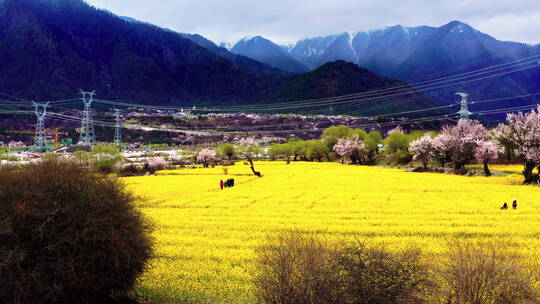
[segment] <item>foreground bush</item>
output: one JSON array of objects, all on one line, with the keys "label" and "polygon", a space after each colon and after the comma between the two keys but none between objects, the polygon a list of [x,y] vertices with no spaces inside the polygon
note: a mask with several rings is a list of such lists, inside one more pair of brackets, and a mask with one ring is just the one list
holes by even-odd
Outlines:
[{"label": "foreground bush", "polygon": [[536,264],[530,263],[503,243],[453,240],[449,245],[448,250],[439,257],[440,262],[426,262],[420,249],[415,248],[392,250],[388,247],[364,242],[352,242],[333,245],[320,236],[295,232],[281,232],[278,236],[269,238],[268,244],[257,251],[258,272],[255,278],[256,293],[260,302],[271,304],[306,303],[367,304],[527,304],[540,303],[538,291],[539,282]]},{"label": "foreground bush", "polygon": [[384,304],[407,303],[422,303],[423,290],[428,284],[428,269],[422,261],[420,249],[409,249],[393,252],[382,246],[370,246],[360,242],[343,244],[335,246],[320,236],[295,232],[281,232],[278,236],[269,238],[267,245],[257,251],[257,260],[258,272],[255,278],[256,293],[261,303],[277,304],[302,303]]},{"label": "foreground bush", "polygon": [[449,243],[443,264],[438,270],[443,281],[441,302],[445,304],[525,304],[540,303],[539,296],[534,286],[539,283],[535,273],[535,265],[531,264],[516,252],[509,250],[508,246],[503,243],[488,242],[486,243],[456,240]]},{"label": "foreground bush", "polygon": [[382,245],[373,246],[363,242],[353,242],[340,247],[338,252],[335,269],[341,273],[342,287],[341,303],[363,304],[423,303],[423,290],[431,285],[429,278],[429,269],[423,261],[421,251],[416,248],[409,248],[393,251]]},{"label": "foreground bush", "polygon": [[144,271],[152,251],[149,229],[142,216],[133,206],[134,198],[116,178],[92,173],[75,164],[51,160],[22,167],[0,167],[0,299],[5,303],[103,303],[112,298],[125,295],[131,291],[139,275]]},{"label": "foreground bush", "polygon": [[332,267],[332,261],[335,253],[323,239],[314,235],[303,234],[299,232],[283,232],[269,237],[266,245],[257,251],[257,274],[254,280],[256,294],[261,303],[276,304],[311,304],[338,303],[339,281],[337,273]]}]

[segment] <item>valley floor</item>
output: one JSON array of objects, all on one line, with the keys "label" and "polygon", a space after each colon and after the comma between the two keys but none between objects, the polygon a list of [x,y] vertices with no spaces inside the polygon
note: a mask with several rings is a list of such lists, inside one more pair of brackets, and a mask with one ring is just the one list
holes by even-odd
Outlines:
[{"label": "valley floor", "polygon": [[[151,299],[167,299],[172,303],[181,303],[186,300],[234,303],[254,302],[250,280],[253,269],[254,250],[267,234],[288,228],[304,231],[325,232],[336,238],[358,235],[398,245],[417,244],[430,253],[437,253],[448,237],[484,239],[499,239],[512,244],[529,256],[540,251],[540,187],[521,186],[522,176],[514,174],[497,177],[469,177],[430,173],[411,173],[396,169],[343,165],[335,163],[310,163],[258,162],[255,167],[265,175],[260,179],[251,175],[249,167],[239,161],[236,166],[228,167],[228,175],[224,175],[223,167],[168,171],[162,171],[159,176],[134,177],[124,179],[136,193],[148,199],[138,206],[156,225],[157,257],[139,284],[138,292]],[[499,210],[504,201],[510,203],[515,197],[519,202],[518,210]],[[234,178],[237,185],[233,188],[219,189],[220,179]]]}]

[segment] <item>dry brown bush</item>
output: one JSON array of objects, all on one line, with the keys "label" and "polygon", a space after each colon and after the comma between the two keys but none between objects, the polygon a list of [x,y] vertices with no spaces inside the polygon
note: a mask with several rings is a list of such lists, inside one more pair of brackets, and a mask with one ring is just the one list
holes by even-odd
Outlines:
[{"label": "dry brown bush", "polygon": [[358,304],[371,304],[422,303],[424,288],[428,287],[428,268],[422,259],[421,251],[417,249],[408,249],[393,251],[384,246],[369,246],[363,242],[355,242],[336,244],[328,241],[324,236],[293,231],[284,231],[268,238],[267,245],[257,249],[257,274],[255,284],[258,298],[262,303],[273,304],[309,304],[313,303]]},{"label": "dry brown bush", "polygon": [[339,303],[339,280],[336,272],[332,267],[332,261],[336,251],[320,236],[293,231],[283,231],[274,236],[268,236],[266,245],[257,250],[257,272],[254,281],[257,296],[260,302],[270,304],[312,304]]},{"label": "dry brown bush", "polygon": [[364,241],[356,241],[341,245],[337,257],[335,269],[339,271],[343,289],[342,297],[345,303],[352,304],[369,304],[424,303],[424,291],[432,285],[430,278],[429,269],[423,258],[420,248],[409,248],[392,250],[384,244],[370,244]]},{"label": "dry brown bush", "polygon": [[448,243],[448,247],[443,259],[442,265],[438,268],[439,275],[442,281],[442,285],[439,291],[439,298],[442,303],[455,304],[525,304],[540,303],[539,295],[534,285],[539,283],[536,273],[537,267],[531,261],[526,259],[519,253],[508,245],[501,241],[493,241],[485,242],[475,241],[453,240]]}]

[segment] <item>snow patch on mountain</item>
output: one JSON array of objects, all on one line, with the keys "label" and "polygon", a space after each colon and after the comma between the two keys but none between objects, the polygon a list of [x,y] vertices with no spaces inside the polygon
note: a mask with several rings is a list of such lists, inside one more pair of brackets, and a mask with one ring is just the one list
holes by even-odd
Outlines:
[{"label": "snow patch on mountain", "polygon": [[348,44],[355,58],[355,62],[353,62],[357,64],[359,61],[359,57],[353,45],[353,41],[357,34],[358,33],[347,33],[348,37]]},{"label": "snow patch on mountain", "polygon": [[224,48],[230,51],[232,49],[233,45],[232,43],[228,42],[221,42],[219,45],[219,47]]}]

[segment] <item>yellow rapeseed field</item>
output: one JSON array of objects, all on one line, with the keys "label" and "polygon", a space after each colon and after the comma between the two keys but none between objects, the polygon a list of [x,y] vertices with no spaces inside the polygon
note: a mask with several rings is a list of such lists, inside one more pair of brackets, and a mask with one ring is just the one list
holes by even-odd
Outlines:
[{"label": "yellow rapeseed field", "polygon": [[[449,236],[480,239],[499,239],[503,242],[510,242],[527,255],[540,251],[540,187],[520,185],[523,178],[517,174],[500,177],[471,177],[426,173],[411,173],[396,169],[343,165],[335,163],[310,163],[258,162],[255,167],[265,175],[260,179],[252,176],[248,166],[241,162],[228,169],[228,176],[224,176],[222,167],[169,171],[162,171],[159,176],[125,178],[126,182],[139,194],[148,199],[138,207],[156,224],[157,256],[150,270],[144,275],[138,287],[140,293],[151,298],[168,299],[172,304],[184,300],[230,303],[254,302],[250,280],[253,267],[254,250],[268,233],[288,228],[306,231],[321,231],[338,238],[357,234],[380,241],[402,244],[416,243],[430,253],[438,250]],[[237,187],[219,190],[219,180],[235,177]],[[516,197],[520,204],[517,211],[498,209],[505,200],[509,203]]]},{"label": "yellow rapeseed field", "polygon": [[[496,171],[504,173],[513,174],[522,174],[524,168],[523,165],[513,164],[515,165],[500,165],[494,164],[496,165],[489,165],[489,169],[493,171]],[[466,167],[470,169],[483,170],[483,165],[470,165]],[[537,173],[538,173],[538,169],[537,168],[532,172]]]}]

